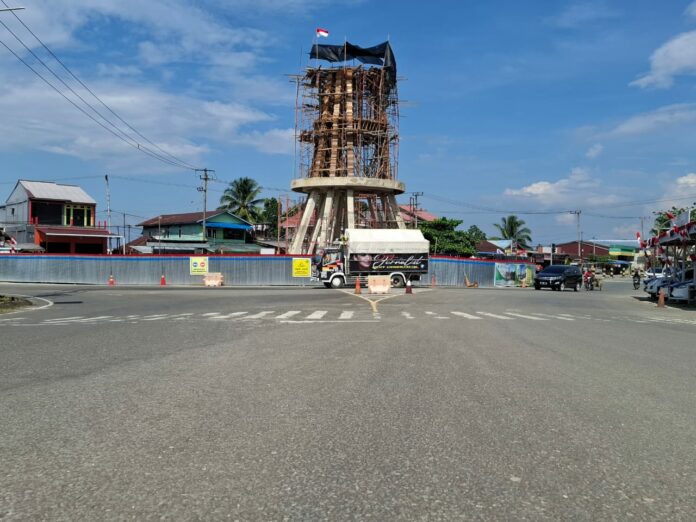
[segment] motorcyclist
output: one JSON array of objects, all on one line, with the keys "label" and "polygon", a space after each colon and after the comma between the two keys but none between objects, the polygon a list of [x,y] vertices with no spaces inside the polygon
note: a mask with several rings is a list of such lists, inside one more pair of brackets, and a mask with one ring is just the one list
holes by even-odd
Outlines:
[{"label": "motorcyclist", "polygon": [[640,285],[640,274],[638,269],[636,268],[633,273],[633,276],[632,276],[634,288],[637,289]]},{"label": "motorcyclist", "polygon": [[583,278],[586,285],[591,284],[595,285],[596,283],[595,275],[593,271],[588,267],[583,275]]}]

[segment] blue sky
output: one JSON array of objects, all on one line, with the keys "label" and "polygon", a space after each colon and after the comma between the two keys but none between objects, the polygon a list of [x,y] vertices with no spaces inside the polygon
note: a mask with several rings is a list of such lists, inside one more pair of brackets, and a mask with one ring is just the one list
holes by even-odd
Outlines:
[{"label": "blue sky", "polygon": [[[423,192],[422,205],[435,214],[464,220],[464,227],[475,224],[491,235],[504,212],[515,211],[529,223],[535,244],[576,238],[575,216],[563,211],[580,210],[583,238],[633,238],[643,215],[648,230],[652,211],[696,201],[696,1],[539,1],[443,2],[282,0],[136,1],[4,0],[9,5],[23,5],[19,17],[107,104],[162,149],[193,165],[214,169],[221,181],[249,175],[265,187],[264,196],[285,196],[294,173],[293,138],[295,89],[288,76],[301,72],[317,26],[331,31],[326,43],[352,42],[366,47],[390,39],[399,66],[401,108],[399,176],[409,191]],[[18,178],[62,181],[82,185],[105,210],[105,173],[111,176],[112,208],[128,214],[128,224],[159,214],[202,210],[196,174],[160,163],[123,143],[80,113],[0,46],[0,200],[4,200]],[[51,66],[56,64],[10,13],[1,13],[0,19]],[[2,25],[0,39],[37,68],[41,67]],[[215,204],[225,184],[213,183],[210,197]]]}]

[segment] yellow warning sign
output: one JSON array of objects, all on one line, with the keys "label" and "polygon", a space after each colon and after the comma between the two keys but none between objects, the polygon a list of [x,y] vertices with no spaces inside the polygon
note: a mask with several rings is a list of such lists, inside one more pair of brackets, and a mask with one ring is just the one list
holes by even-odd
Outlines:
[{"label": "yellow warning sign", "polygon": [[309,258],[292,258],[292,277],[311,277],[311,267]]},{"label": "yellow warning sign", "polygon": [[208,257],[190,257],[190,275],[203,275],[208,274],[208,269],[209,265],[208,261]]}]

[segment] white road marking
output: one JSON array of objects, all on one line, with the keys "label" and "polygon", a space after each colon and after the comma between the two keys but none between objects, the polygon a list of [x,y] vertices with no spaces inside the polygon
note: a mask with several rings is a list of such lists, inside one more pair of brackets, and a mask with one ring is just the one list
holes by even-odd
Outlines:
[{"label": "white road marking", "polygon": [[505,320],[515,320],[511,317],[509,317],[486,312],[477,311],[476,313],[488,317]]},{"label": "white road marking", "polygon": [[274,313],[274,311],[263,311],[253,315],[246,316],[245,319],[259,319],[264,317],[270,314]]},{"label": "white road marking", "polygon": [[559,315],[555,315],[540,313],[533,313],[533,315],[538,316],[549,318],[564,320],[569,321],[574,321],[575,319],[570,317],[566,317]]},{"label": "white road marking", "polygon": [[401,313],[404,318],[411,320],[415,318],[409,313],[404,311],[403,311]]},{"label": "white road marking", "polygon": [[292,310],[294,311],[289,311],[277,316],[275,319],[287,319],[301,313],[301,311],[300,311]]},{"label": "white road marking", "polygon": [[342,320],[349,320],[353,318],[354,312],[352,311],[344,311],[340,314],[339,319]]},{"label": "white road marking", "polygon": [[455,311],[450,312],[454,315],[468,319],[478,320],[482,319],[480,317],[472,315],[467,313]]},{"label": "white road marking", "polygon": [[200,314],[204,317],[209,317],[213,316],[220,315],[220,312],[214,312],[210,313],[206,313]]},{"label": "white road marking", "polygon": [[288,320],[290,321],[278,321],[279,323],[284,324],[300,324],[333,323],[340,323],[344,324],[349,323],[379,323],[379,320],[365,319],[356,319],[349,321],[337,319],[335,320],[330,319],[326,319],[319,321],[309,321],[305,319],[303,321],[302,319],[298,321]]},{"label": "white road marking", "polygon": [[527,319],[537,321],[544,321],[548,320],[548,319],[540,317],[536,317],[528,315],[521,314],[513,312],[504,312],[508,315],[524,319]]},{"label": "white road marking", "polygon": [[113,317],[114,316],[108,315],[106,316],[100,316],[82,319],[80,320],[75,321],[77,322],[92,322],[105,319],[109,319]]},{"label": "white road marking", "polygon": [[306,317],[307,320],[316,320],[320,319],[325,316],[328,312],[326,311],[315,311]]},{"label": "white road marking", "polygon": [[55,322],[70,321],[82,319],[84,319],[84,316],[73,316],[71,317],[66,317],[50,319],[45,319],[44,322],[47,323]]},{"label": "white road marking", "polygon": [[244,311],[242,312],[233,312],[228,314],[222,315],[212,316],[206,317],[210,320],[223,320],[230,319],[243,316],[247,314],[249,312]]}]

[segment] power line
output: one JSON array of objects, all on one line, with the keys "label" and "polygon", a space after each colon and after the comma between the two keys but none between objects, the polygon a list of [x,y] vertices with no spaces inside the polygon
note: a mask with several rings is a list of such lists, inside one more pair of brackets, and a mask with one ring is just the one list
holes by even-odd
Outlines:
[{"label": "power line", "polygon": [[81,96],[61,78],[8,27],[5,23],[0,20],[0,24],[47,70],[71,92],[81,101],[108,124],[113,128],[113,130],[105,125],[72,100],[21,57],[2,40],[0,42],[11,54],[60,95],[67,101],[86,116],[116,137],[125,143],[138,150],[162,162],[178,168],[189,170],[195,170],[185,164],[171,160],[151,150],[147,147],[142,145],[122,130],[102,114]]},{"label": "power line", "polygon": [[[185,168],[180,165],[159,156],[138,144],[132,143],[127,140],[98,120],[64,94],[61,90],[56,87],[7,45],[4,41],[0,40],[0,45],[3,46],[21,62],[49,86],[67,101],[86,116],[120,140],[132,147],[158,160],[179,168]],[[185,170],[191,170],[187,168]]]},{"label": "power line", "polygon": [[[154,147],[161,152],[173,160],[181,164],[181,166],[195,171],[195,166],[191,165],[180,159],[163,149],[153,142],[132,126],[113,110],[77,76],[65,64],[26,24],[16,13],[12,12],[13,15],[19,22],[41,45],[65,70],[105,108],[128,128]],[[7,7],[5,0],[0,0]]]}]

